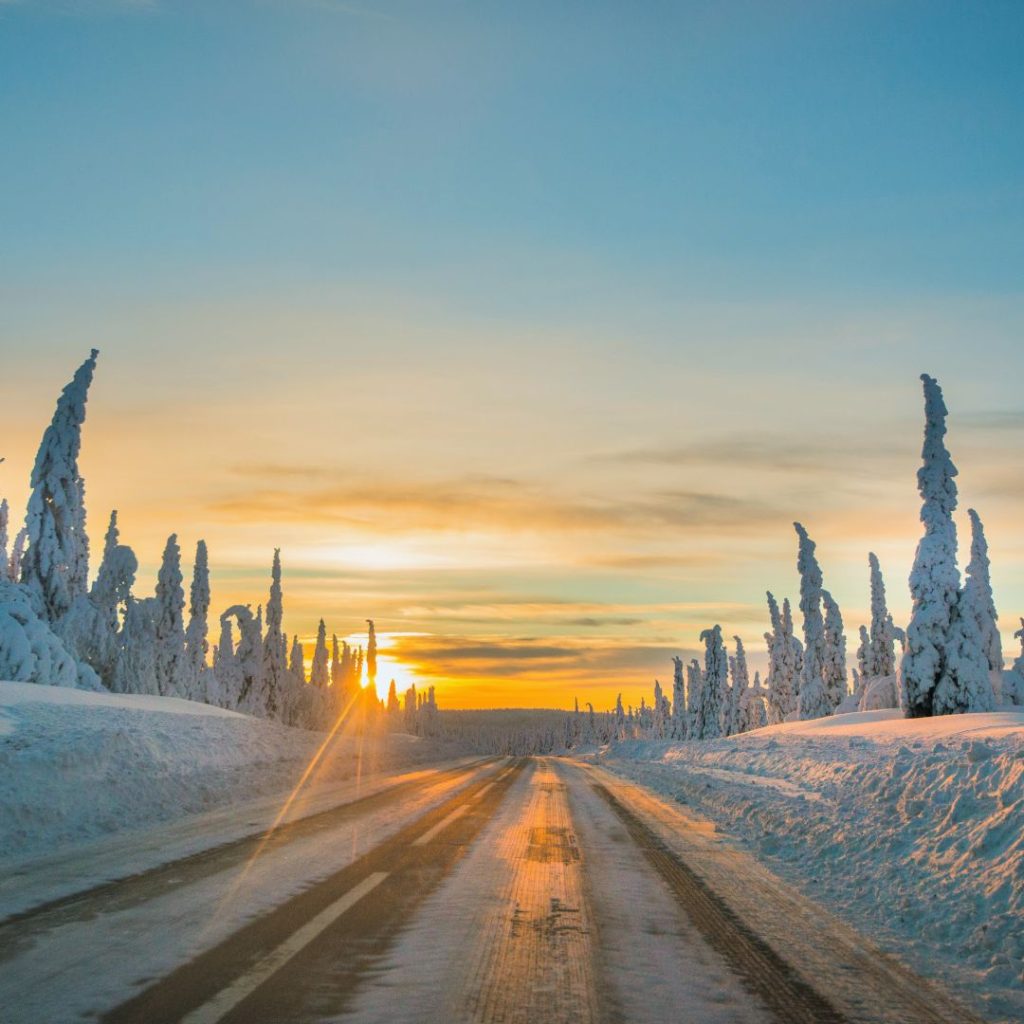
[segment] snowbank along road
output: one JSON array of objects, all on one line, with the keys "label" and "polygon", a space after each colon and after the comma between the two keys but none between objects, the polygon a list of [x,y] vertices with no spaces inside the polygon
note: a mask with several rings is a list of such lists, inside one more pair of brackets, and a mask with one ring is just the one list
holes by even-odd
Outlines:
[{"label": "snowbank along road", "polygon": [[269,837],[237,838],[167,864],[20,912],[0,923],[0,1018],[7,1024],[100,1020],[109,1024],[308,1022],[315,1021],[540,1024],[587,1022],[735,1022],[967,1024],[978,1019],[721,839],[714,830],[640,787],[592,767],[558,759],[488,761],[424,773],[416,780],[290,823]]}]

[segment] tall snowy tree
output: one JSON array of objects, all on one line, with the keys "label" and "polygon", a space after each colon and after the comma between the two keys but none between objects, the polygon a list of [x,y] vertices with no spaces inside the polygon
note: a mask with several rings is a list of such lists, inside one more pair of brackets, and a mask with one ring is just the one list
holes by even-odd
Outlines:
[{"label": "tall snowy tree", "polygon": [[98,573],[87,597],[76,596],[62,629],[75,656],[93,668],[105,687],[112,687],[122,641],[121,614],[125,612],[139,564],[131,548],[120,544],[116,509],[111,514]]},{"label": "tall snowy tree", "polygon": [[0,580],[7,579],[8,568],[10,556],[9,551],[9,505],[6,498],[0,501]]},{"label": "tall snowy tree", "polygon": [[736,646],[735,656],[729,659],[732,682],[729,694],[729,710],[727,736],[740,732],[740,711],[745,701],[745,696],[750,684],[749,671],[744,646],[741,638],[737,634],[734,638]]},{"label": "tall snowy tree", "polygon": [[995,607],[990,574],[990,566],[987,543],[982,522],[975,509],[968,509],[972,530],[971,558],[966,570],[966,578],[959,603],[962,613],[974,619],[977,624],[989,669],[996,677],[1003,671],[1004,663],[1000,634],[997,626],[998,614]]},{"label": "tall snowy tree", "polygon": [[833,713],[848,695],[846,664],[846,639],[840,609],[828,591],[822,589],[821,594],[825,614],[824,618],[823,659],[822,669],[826,694]]},{"label": "tall snowy tree", "polygon": [[326,638],[326,628],[323,618],[319,623],[316,643],[311,668],[310,683],[319,688],[324,689],[328,687],[330,680],[328,661],[328,652]]},{"label": "tall snowy tree", "polygon": [[768,725],[767,704],[767,694],[762,687],[759,673],[755,672],[753,684],[745,690],[740,701],[738,717],[738,732],[746,732]]},{"label": "tall snowy tree", "polygon": [[27,527],[22,527],[16,535],[11,550],[7,567],[7,576],[13,582],[19,582],[22,577],[22,568],[26,546],[28,542],[28,531]]},{"label": "tall snowy tree", "polygon": [[863,686],[863,681],[873,676],[872,668],[874,661],[874,655],[872,649],[870,635],[866,626],[862,625],[859,628],[859,642],[857,650],[857,665],[858,683]]},{"label": "tall snowy tree", "polygon": [[698,739],[711,739],[719,737],[722,733],[722,708],[728,685],[728,661],[721,634],[721,627],[717,625],[711,629],[705,630],[700,634],[700,639],[705,645],[705,665],[703,675],[703,693],[700,711],[700,718],[695,731]]},{"label": "tall snowy tree", "polygon": [[157,648],[156,622],[157,602],[155,598],[136,599],[129,597],[126,607],[119,652],[113,678],[113,689],[117,692],[155,695],[160,693],[156,660]]},{"label": "tall snowy tree", "polygon": [[871,604],[870,655],[861,670],[863,674],[866,668],[868,676],[877,677],[894,676],[896,668],[894,649],[894,635],[892,618],[887,609],[885,585],[878,558],[874,553],[869,553]]},{"label": "tall snowy tree", "polygon": [[703,672],[698,659],[692,659],[687,666],[687,687],[688,701],[687,705],[688,725],[688,738],[695,739],[701,738],[698,731],[699,724],[703,716],[702,706],[704,695],[704,685]]},{"label": "tall snowy tree", "polygon": [[921,464],[917,479],[922,501],[920,517],[926,531],[918,544],[910,577],[912,609],[902,664],[903,697],[908,718],[990,708],[994,701],[982,636],[974,618],[959,615],[960,578],[957,566],[957,537],[953,514],[957,506],[956,469],[944,444],[947,411],[938,381],[922,373],[925,401],[925,430]]},{"label": "tall snowy tree", "polygon": [[303,645],[299,641],[297,633],[293,638],[290,652],[289,665],[289,670],[295,682],[299,684],[305,684],[306,680]]},{"label": "tall snowy tree", "polygon": [[68,611],[76,596],[85,596],[87,589],[89,551],[84,500],[84,481],[79,471],[78,460],[81,444],[81,429],[85,419],[88,390],[93,377],[98,351],[94,349],[61,394],[52,420],[44,434],[31,475],[31,491],[26,520],[28,547],[21,560],[21,578],[47,621],[56,625]]},{"label": "tall snowy tree", "polygon": [[799,686],[803,662],[802,646],[794,634],[791,609],[787,598],[784,602],[781,614],[772,592],[767,592],[767,600],[773,632],[764,634],[769,654],[769,669],[767,681],[769,721],[774,724],[784,721],[797,711]]},{"label": "tall snowy tree", "polygon": [[185,646],[187,670],[191,695],[197,699],[200,695],[200,680],[207,667],[208,641],[208,615],[211,602],[207,546],[205,540],[198,540],[197,545],[190,592],[189,619],[185,634]]},{"label": "tall snowy tree", "polygon": [[400,702],[398,697],[396,684],[394,678],[390,682],[387,699],[387,711],[390,717],[396,718],[400,711]]},{"label": "tall snowy tree", "polygon": [[800,588],[800,607],[803,617],[804,647],[799,699],[799,713],[802,720],[818,718],[830,714],[833,708],[824,677],[825,645],[825,630],[822,612],[822,573],[815,555],[815,543],[811,541],[804,527],[799,523],[793,523],[799,539],[797,567],[801,579]]},{"label": "tall snowy tree", "polygon": [[368,688],[370,693],[376,695],[377,657],[377,645],[374,621],[371,619],[367,619],[368,629],[368,641],[366,651],[366,665],[368,680]]},{"label": "tall snowy tree", "polygon": [[183,577],[181,572],[180,551],[176,535],[172,534],[166,543],[158,576],[154,621],[156,646],[154,654],[158,693],[167,696],[181,696],[185,692],[186,664],[185,660],[184,605]]},{"label": "tall snowy tree", "polygon": [[283,706],[284,693],[287,687],[287,638],[283,630],[283,598],[282,594],[280,549],[275,547],[272,566],[272,576],[266,616],[266,633],[263,643],[263,689],[267,717],[277,717]]},{"label": "tall snowy tree", "polygon": [[[682,659],[676,655],[672,660],[674,668],[673,677],[673,688],[671,734],[672,738],[680,740],[686,739],[688,734],[687,721],[686,694]],[[621,694],[620,696],[619,706],[621,709]]]}]

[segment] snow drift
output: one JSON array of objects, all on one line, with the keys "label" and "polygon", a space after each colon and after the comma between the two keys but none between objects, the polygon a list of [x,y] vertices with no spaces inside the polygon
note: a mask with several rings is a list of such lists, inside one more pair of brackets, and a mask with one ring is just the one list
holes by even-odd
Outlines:
[{"label": "snow drift", "polygon": [[[0,681],[0,858],[19,859],[133,828],[152,825],[258,797],[288,792],[323,741],[325,734],[298,729],[208,705],[167,697],[105,693]],[[325,755],[316,782],[335,782],[352,776],[437,761],[444,757],[436,744],[403,734],[380,732],[357,736],[339,733]]]},{"label": "snow drift", "polygon": [[1024,1017],[1024,712],[995,712],[905,720],[896,709],[789,723],[703,744],[626,741],[605,749],[599,758],[605,766],[689,805],[736,836],[782,874],[846,915],[855,925],[924,972],[941,974],[974,999],[984,1014],[1012,1021]]}]

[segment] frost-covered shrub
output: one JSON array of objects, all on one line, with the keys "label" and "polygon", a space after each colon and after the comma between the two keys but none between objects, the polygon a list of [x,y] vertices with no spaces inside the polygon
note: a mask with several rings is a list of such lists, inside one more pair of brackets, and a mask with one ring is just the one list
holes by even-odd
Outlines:
[{"label": "frost-covered shrub", "polygon": [[72,687],[78,686],[79,676],[78,666],[61,641],[38,615],[24,588],[7,580],[0,580],[0,680]]}]

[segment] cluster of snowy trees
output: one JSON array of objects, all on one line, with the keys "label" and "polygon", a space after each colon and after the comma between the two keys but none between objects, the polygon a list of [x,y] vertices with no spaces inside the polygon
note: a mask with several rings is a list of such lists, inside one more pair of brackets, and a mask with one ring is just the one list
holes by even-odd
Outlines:
[{"label": "cluster of snowy trees", "polygon": [[814,719],[837,713],[900,707],[908,717],[990,710],[1000,704],[1024,704],[1024,618],[1017,634],[1023,648],[1011,671],[1005,671],[991,582],[988,549],[981,518],[970,508],[971,552],[962,587],[957,562],[957,536],[953,513],[957,507],[956,470],[944,443],[947,412],[938,382],[923,374],[926,418],[922,466],[918,473],[924,529],[910,578],[912,616],[906,631],[896,626],[887,608],[885,584],[877,555],[869,553],[870,625],[860,626],[855,668],[847,673],[847,644],[841,610],[825,586],[815,544],[802,524],[795,523],[803,638],[796,637],[789,599],[780,606],[771,592],[766,594],[771,628],[765,635],[769,661],[766,689],[757,676],[751,686],[742,639],[735,637],[735,655],[727,655],[719,625],[700,633],[705,647],[704,663],[690,661],[684,677],[682,660],[676,657],[671,701],[656,681],[653,705],[623,711],[621,695],[614,714],[616,738],[710,739],[785,721]]},{"label": "cluster of snowy trees", "polygon": [[386,709],[376,698],[377,645],[374,624],[370,619],[366,651],[332,636],[329,647],[325,622],[321,619],[308,678],[302,643],[284,633],[280,551],[275,549],[266,606],[234,605],[219,615],[218,643],[210,646],[210,578],[207,546],[202,539],[197,544],[186,608],[181,552],[176,534],[167,538],[153,596],[135,594],[138,561],[131,548],[121,543],[116,510],[111,514],[96,576],[89,584],[90,543],[86,527],[85,487],[78,465],[87,397],[99,353],[94,350],[62,393],[35,460],[25,525],[10,542],[8,501],[0,501],[0,679],[187,698],[310,728],[327,728],[340,716],[359,709],[381,718],[391,728],[429,734],[438,713],[433,691],[418,697],[413,686],[400,709],[393,686]]}]

